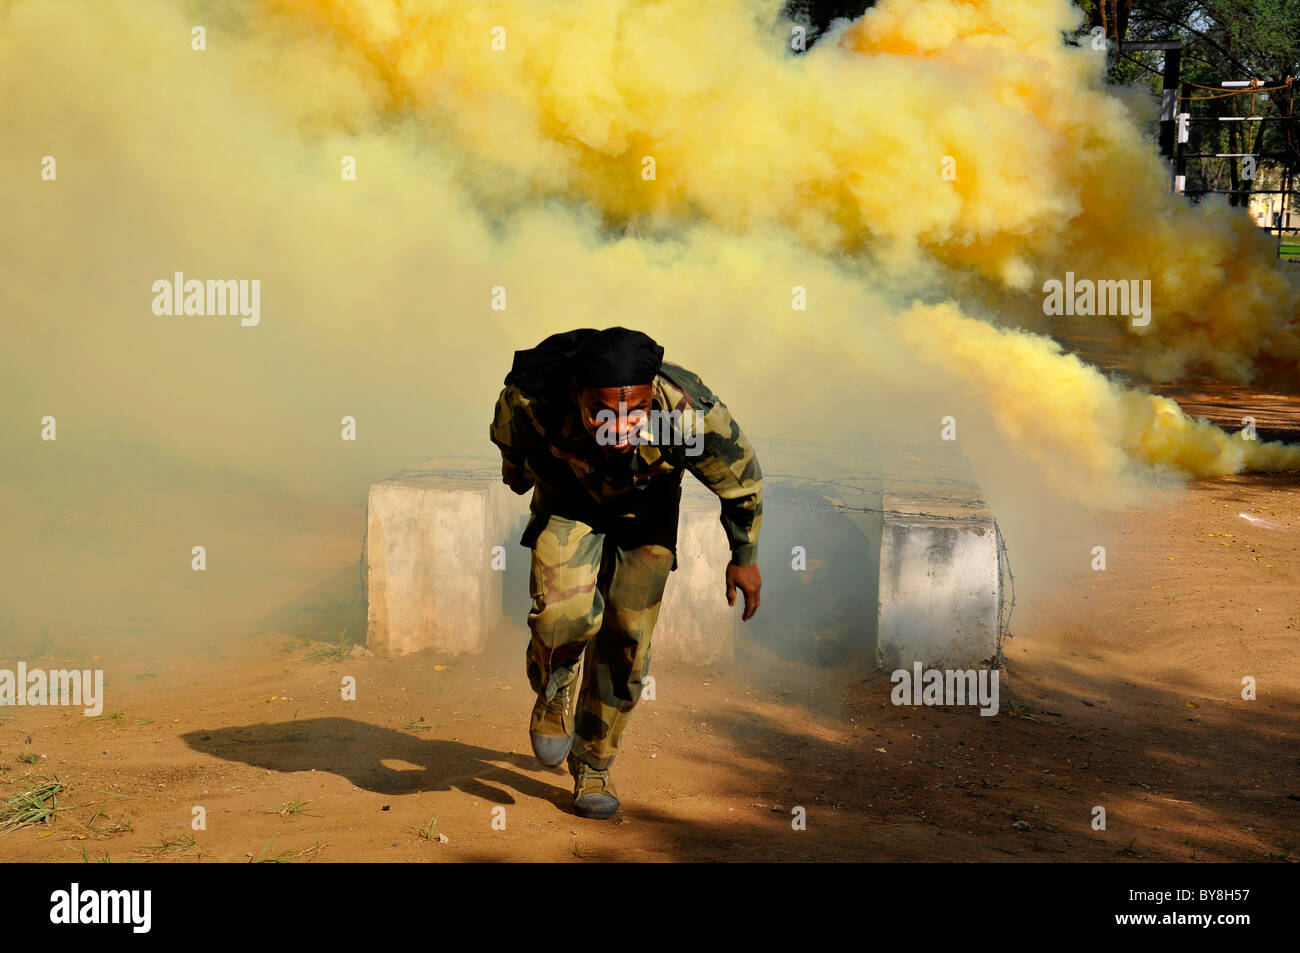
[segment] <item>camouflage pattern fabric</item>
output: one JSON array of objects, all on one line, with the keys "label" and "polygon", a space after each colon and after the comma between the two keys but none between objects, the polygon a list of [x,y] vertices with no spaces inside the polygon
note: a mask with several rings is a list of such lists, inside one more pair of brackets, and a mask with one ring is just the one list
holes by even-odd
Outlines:
[{"label": "camouflage pattern fabric", "polygon": [[534,691],[549,701],[580,676],[572,757],[599,771],[611,766],[649,670],[651,638],[669,573],[677,568],[676,545],[682,474],[689,471],[721,499],[721,521],[736,566],[754,564],[762,518],[762,473],[753,449],[723,403],[693,372],[664,361],[653,383],[652,414],[641,442],[631,452],[608,453],[582,425],[573,395],[551,391],[544,397],[509,383],[498,398],[489,434],[505,462],[522,471],[534,487],[530,519],[520,542],[532,549],[527,674]]},{"label": "camouflage pattern fabric", "polygon": [[671,551],[660,545],[625,546],[579,521],[551,516],[537,534],[532,553],[530,591],[533,600],[528,622],[532,635],[527,654],[527,675],[534,691],[549,699],[577,678],[580,661],[582,683],[578,695],[572,756],[601,771],[611,766],[649,670],[651,638],[673,559]]},{"label": "camouflage pattern fabric", "polygon": [[509,384],[500,392],[489,434],[507,462],[520,469],[534,482],[533,516],[520,542],[529,547],[553,512],[581,520],[600,530],[619,528],[625,541],[666,546],[675,553],[676,526],[654,525],[653,514],[665,513],[679,499],[682,472],[689,471],[721,499],[721,520],[735,564],[744,567],[755,562],[762,515],[762,472],[752,447],[723,402],[692,372],[665,361],[655,379],[652,411],[659,411],[658,425],[651,428],[648,441],[623,454],[608,454],[581,425],[575,404],[569,399],[545,399]]}]

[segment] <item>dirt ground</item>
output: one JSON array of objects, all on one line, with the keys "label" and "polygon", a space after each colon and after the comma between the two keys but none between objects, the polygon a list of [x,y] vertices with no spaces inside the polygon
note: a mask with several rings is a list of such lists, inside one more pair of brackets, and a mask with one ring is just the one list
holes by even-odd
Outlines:
[{"label": "dirt ground", "polygon": [[[743,645],[736,666],[715,673],[656,664],[657,697],[638,706],[614,773],[624,808],[615,822],[585,821],[570,814],[570,778],[533,761],[525,729],[532,701],[521,664],[527,630],[506,623],[482,657],[318,660],[283,619],[195,654],[146,645],[96,663],[108,671],[107,706],[99,719],[65,708],[12,707],[0,712],[0,795],[29,788],[32,775],[56,775],[68,788],[57,821],[0,835],[0,860],[151,861],[531,860],[1295,861],[1300,854],[1300,608],[1292,597],[1300,583],[1300,475],[1197,481],[1173,507],[1111,516],[1112,530],[1126,541],[1109,572],[1082,575],[1051,598],[1016,610],[998,716],[982,718],[976,709],[894,707],[888,677],[788,662]],[[304,540],[321,578],[355,570],[356,542],[330,528],[362,525],[360,508],[334,508],[319,538]],[[356,677],[357,701],[341,699],[342,677]],[[1257,681],[1258,699],[1241,699],[1241,679]],[[1106,830],[1091,829],[1095,805],[1106,808]],[[206,830],[190,828],[195,806],[206,812]],[[807,830],[791,826],[795,807],[806,809]],[[28,666],[77,663],[53,654]]]}]

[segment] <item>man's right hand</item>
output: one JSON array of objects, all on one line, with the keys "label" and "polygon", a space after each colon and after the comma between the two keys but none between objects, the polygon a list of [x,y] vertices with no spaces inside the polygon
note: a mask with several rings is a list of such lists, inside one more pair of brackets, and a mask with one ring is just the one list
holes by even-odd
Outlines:
[{"label": "man's right hand", "polygon": [[502,467],[502,481],[515,493],[521,495],[527,493],[533,486],[532,482],[521,468],[516,467],[503,460]]}]

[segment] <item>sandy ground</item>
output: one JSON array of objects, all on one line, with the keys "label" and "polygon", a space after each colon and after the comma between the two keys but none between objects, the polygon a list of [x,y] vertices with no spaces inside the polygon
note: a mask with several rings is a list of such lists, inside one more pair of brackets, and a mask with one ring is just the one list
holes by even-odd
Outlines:
[{"label": "sandy ground", "polygon": [[[69,787],[57,821],[0,836],[0,860],[221,861],[466,860],[1040,860],[1295,861],[1300,854],[1300,608],[1292,597],[1300,582],[1300,477],[1282,474],[1195,482],[1174,506],[1108,518],[1115,539],[1108,572],[1086,572],[1051,598],[1015,612],[999,715],[987,719],[972,708],[913,708],[890,705],[888,676],[786,662],[744,645],[737,665],[722,673],[656,665],[657,697],[639,706],[614,773],[624,808],[615,822],[583,821],[570,814],[570,778],[533,761],[525,729],[532,700],[521,664],[527,630],[505,624],[481,658],[312,660],[291,613],[269,616],[260,630],[186,653],[150,644],[93,662],[108,670],[108,706],[98,719],[62,707],[0,709],[0,794],[7,796],[52,773]],[[361,509],[339,507],[319,522],[324,529],[282,556],[314,563],[321,584],[297,600],[307,606],[356,568],[356,541],[330,527],[360,526]],[[357,701],[341,699],[342,677],[356,677]],[[1258,699],[1241,699],[1242,676],[1256,678]],[[56,651],[28,665],[76,664]],[[1106,830],[1091,829],[1095,806],[1106,808]],[[206,811],[206,830],[190,828],[195,806]],[[796,807],[806,810],[807,830],[792,829]],[[1279,527],[1253,525],[1241,512]]]}]

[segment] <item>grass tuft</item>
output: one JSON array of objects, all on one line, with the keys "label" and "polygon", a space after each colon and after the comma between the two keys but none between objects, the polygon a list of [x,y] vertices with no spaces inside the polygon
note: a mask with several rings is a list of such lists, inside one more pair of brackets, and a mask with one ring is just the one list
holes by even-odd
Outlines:
[{"label": "grass tuft", "polygon": [[350,656],[351,650],[356,643],[347,637],[347,628],[340,634],[336,643],[330,643],[312,650],[307,655],[308,659],[321,662],[347,660]]},{"label": "grass tuft", "polygon": [[281,816],[296,816],[302,812],[304,808],[310,801],[298,798],[293,801],[284,803],[275,813]]},{"label": "grass tuft", "polygon": [[273,835],[272,837],[258,854],[251,862],[254,863],[288,863],[289,852],[285,851],[277,855],[268,856],[267,851],[276,837]]},{"label": "grass tuft", "polygon": [[136,853],[148,856],[155,857],[170,853],[180,853],[191,849],[197,846],[196,840],[188,835],[182,834],[175,837],[162,836],[159,843],[146,846],[138,849]]},{"label": "grass tuft", "polygon": [[67,849],[79,852],[83,863],[112,863],[107,851],[103,851],[101,856],[97,858],[92,858],[89,854],[87,848],[83,847],[77,848],[72,846]]},{"label": "grass tuft", "polygon": [[59,801],[67,794],[67,787],[54,776],[42,776],[34,787],[14,794],[0,806],[0,835],[33,825],[50,823],[63,808]]},{"label": "grass tuft", "polygon": [[316,841],[312,846],[298,852],[295,856],[300,857],[311,857],[321,852],[329,846],[327,843]]}]

